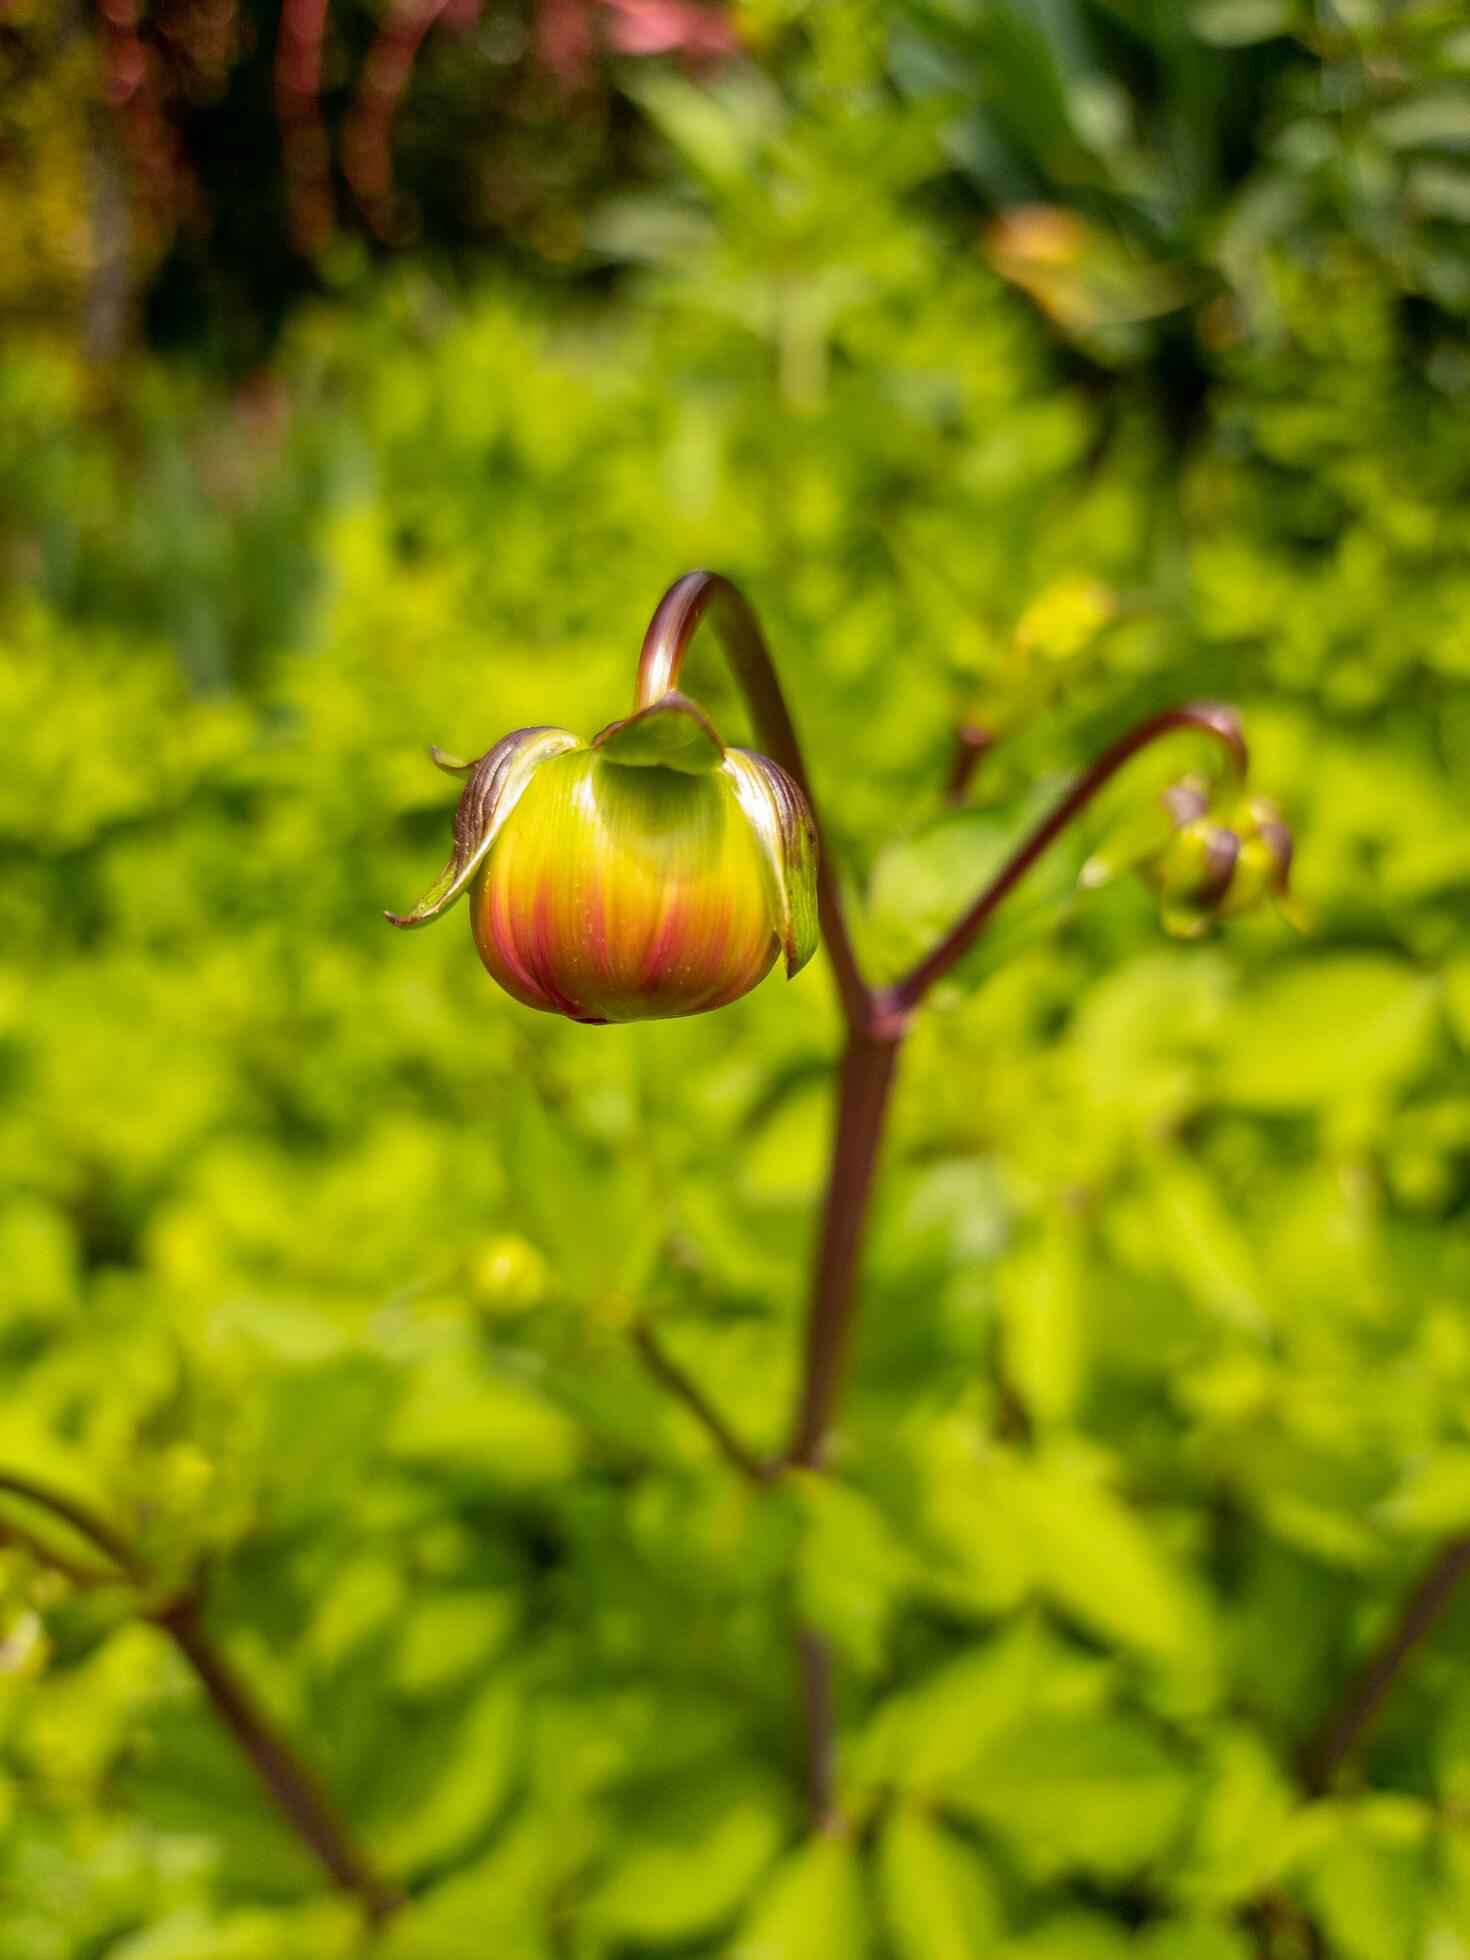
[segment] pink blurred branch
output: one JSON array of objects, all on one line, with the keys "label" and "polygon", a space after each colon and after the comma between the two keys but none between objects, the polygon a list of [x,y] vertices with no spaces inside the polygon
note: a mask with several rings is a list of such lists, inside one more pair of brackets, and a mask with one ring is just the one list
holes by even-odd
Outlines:
[{"label": "pink blurred branch", "polygon": [[96,0],[104,101],[117,119],[146,196],[156,215],[169,219],[177,217],[186,176],[178,148],[160,106],[158,57],[141,37],[139,0]]},{"label": "pink blurred branch", "polygon": [[343,169],[361,209],[381,236],[392,229],[392,124],[423,42],[432,25],[440,19],[464,32],[473,27],[481,11],[480,0],[398,0],[378,29],[367,56],[343,132]]},{"label": "pink blurred branch", "polygon": [[535,45],[538,58],[564,88],[575,89],[588,83],[598,50],[635,57],[675,55],[694,67],[710,67],[738,53],[741,43],[731,20],[721,8],[694,0],[537,0]]},{"label": "pink blurred branch", "polygon": [[277,117],[281,133],[286,177],[287,223],[292,242],[302,253],[315,254],[330,236],[335,210],[330,171],[330,152],[320,98],[323,50],[328,14],[328,0],[285,0],[280,20],[274,76]]}]

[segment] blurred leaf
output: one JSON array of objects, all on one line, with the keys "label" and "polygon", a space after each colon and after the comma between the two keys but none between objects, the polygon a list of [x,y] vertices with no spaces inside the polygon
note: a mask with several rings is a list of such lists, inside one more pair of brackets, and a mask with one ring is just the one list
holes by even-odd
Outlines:
[{"label": "blurred leaf", "polygon": [[616,1865],[587,1901],[589,1917],[615,1939],[653,1945],[679,1944],[726,1922],[738,1912],[781,1847],[785,1834],[784,1805],[753,1779],[717,1773],[690,1787],[642,1797],[629,1829],[621,1835]]},{"label": "blurred leaf", "polygon": [[965,1775],[949,1779],[942,1792],[948,1805],[997,1833],[1029,1870],[1042,1875],[1072,1869],[1116,1877],[1135,1872],[1163,1853],[1181,1826],[1191,1785],[1186,1768],[1142,1728],[1120,1716],[1043,1715],[1001,1731]]},{"label": "blurred leaf", "polygon": [[869,1923],[855,1849],[844,1837],[817,1834],[791,1854],[759,1898],[731,1949],[732,1960],[860,1960],[869,1950]]},{"label": "blurred leaf", "polygon": [[421,1718],[399,1757],[375,1780],[374,1806],[383,1821],[375,1835],[379,1853],[390,1870],[410,1876],[433,1870],[467,1850],[499,1811],[515,1774],[522,1731],[522,1693],[514,1682],[506,1677],[493,1680],[470,1704],[454,1706],[435,1720]]},{"label": "blurred leaf", "polygon": [[1344,1960],[1405,1960],[1418,1951],[1430,1892],[1430,1847],[1424,1808],[1407,1797],[1372,1796],[1357,1806],[1342,1804],[1325,1813],[1319,1838],[1302,1863],[1302,1880],[1310,1906]]},{"label": "blurred leaf", "polygon": [[883,1917],[897,1960],[983,1960],[997,1949],[1000,1932],[1000,1910],[994,1884],[981,1854],[924,1812],[908,1806],[894,1809],[884,1827],[878,1853],[878,1885]]},{"label": "blurred leaf", "polygon": [[1273,980],[1252,1000],[1243,1003],[1221,1052],[1217,1089],[1227,1101],[1268,1109],[1297,1109],[1349,1098],[1374,1098],[1404,1081],[1421,1057],[1435,999],[1432,985],[1410,969],[1385,959],[1346,954],[1298,965]]},{"label": "blurred leaf", "polygon": [[907,1557],[879,1509],[861,1493],[826,1476],[802,1478],[798,1498],[805,1526],[797,1563],[796,1592],[801,1616],[832,1637],[857,1665],[872,1670],[881,1658],[890,1621],[898,1605],[909,1569]]}]

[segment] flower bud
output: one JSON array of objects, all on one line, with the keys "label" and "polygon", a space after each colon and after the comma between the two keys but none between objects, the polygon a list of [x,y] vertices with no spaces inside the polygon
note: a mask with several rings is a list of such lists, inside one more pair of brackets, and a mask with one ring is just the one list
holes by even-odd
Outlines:
[{"label": "flower bud", "polygon": [[1202,785],[1192,779],[1175,785],[1162,798],[1176,826],[1173,836],[1147,867],[1149,878],[1162,897],[1165,928],[1184,937],[1198,936],[1217,918],[1241,916],[1271,897],[1291,922],[1297,923],[1288,888],[1293,842],[1276,805],[1263,796],[1240,797],[1223,822],[1208,815],[1208,796]]},{"label": "flower bud", "polygon": [[472,932],[483,963],[500,985],[524,1005],[596,1024],[689,1015],[724,1005],[755,987],[782,953],[789,977],[809,960],[817,942],[816,834],[804,796],[785,770],[762,756],[724,747],[700,709],[673,692],[631,717],[604,729],[589,745],[563,730],[533,727],[510,734],[472,765],[435,754],[437,763],[469,777],[455,819],[454,852],[439,879],[412,913],[388,918],[404,928],[430,923],[468,890]]}]

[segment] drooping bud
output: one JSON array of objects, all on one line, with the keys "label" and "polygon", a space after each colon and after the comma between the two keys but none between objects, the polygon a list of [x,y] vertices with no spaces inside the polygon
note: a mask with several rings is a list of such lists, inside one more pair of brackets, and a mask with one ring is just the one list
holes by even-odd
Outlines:
[{"label": "drooping bud", "polygon": [[1193,775],[1171,785],[1147,804],[1129,812],[1083,866],[1078,880],[1085,889],[1097,889],[1128,869],[1140,870],[1160,896],[1164,928],[1177,937],[1199,937],[1217,918],[1241,916],[1271,898],[1292,924],[1301,925],[1288,885],[1294,843],[1275,803],[1256,795],[1238,796],[1217,813],[1208,780]]},{"label": "drooping bud", "polygon": [[1260,796],[1241,796],[1220,820],[1210,815],[1208,791],[1192,778],[1165,791],[1163,800],[1177,826],[1172,837],[1145,869],[1161,896],[1164,927],[1179,936],[1198,937],[1217,918],[1242,916],[1271,897],[1292,923],[1298,924],[1288,885],[1294,843],[1275,803]]},{"label": "drooping bud", "polygon": [[753,988],[783,953],[788,977],[809,960],[817,941],[816,829],[802,792],[785,771],[761,755],[725,748],[703,713],[684,696],[671,692],[627,720],[611,724],[588,745],[565,731],[535,727],[509,735],[472,766],[435,754],[440,765],[469,775],[455,820],[454,852],[440,877],[412,913],[388,918],[404,928],[428,924],[469,890],[472,932],[483,963],[502,988],[527,1005],[592,1024],[675,1017],[723,1006]]}]

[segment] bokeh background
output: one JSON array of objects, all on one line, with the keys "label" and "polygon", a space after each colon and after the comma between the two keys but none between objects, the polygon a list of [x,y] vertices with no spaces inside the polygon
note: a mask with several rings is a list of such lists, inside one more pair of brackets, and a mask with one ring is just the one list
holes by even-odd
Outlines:
[{"label": "bokeh background", "polygon": [[[4,0],[0,56],[0,1467],[42,1476],[106,1512],[165,1574],[205,1564],[209,1623],[412,1900],[376,1948],[385,1960],[1115,1960],[1464,1960],[1470,1953],[1470,1597],[1452,1603],[1329,1794],[1308,1798],[1299,1760],[1438,1548],[1470,1527],[1470,27],[1455,0],[438,0]],[[644,1316],[755,1450],[785,1430],[839,1028],[823,962],[702,1021],[590,1031],[520,1010],[489,986],[460,917],[409,940],[383,925],[438,869],[454,795],[421,743],[473,754],[532,720],[591,731],[628,707],[640,632],[666,583],[701,562],[741,579],[769,627],[874,971],[896,973],[972,891],[1042,793],[1139,713],[1192,694],[1234,699],[1296,834],[1305,937],[1265,915],[1188,945],[1167,939],[1141,881],[1077,895],[1080,854],[1162,780],[1144,764],[926,1011],[906,1057],[833,1476],[747,1489],[642,1366],[629,1331]],[[16,1544],[0,1551],[0,1951],[10,1960],[338,1960],[368,1937],[265,1805],[179,1659],[122,1588],[76,1589]],[[800,1611],[838,1651],[847,1834],[807,1835],[788,1627]],[[962,810],[942,800],[956,725],[977,718],[1001,738]],[[709,651],[689,678],[732,732],[741,716]]]}]

